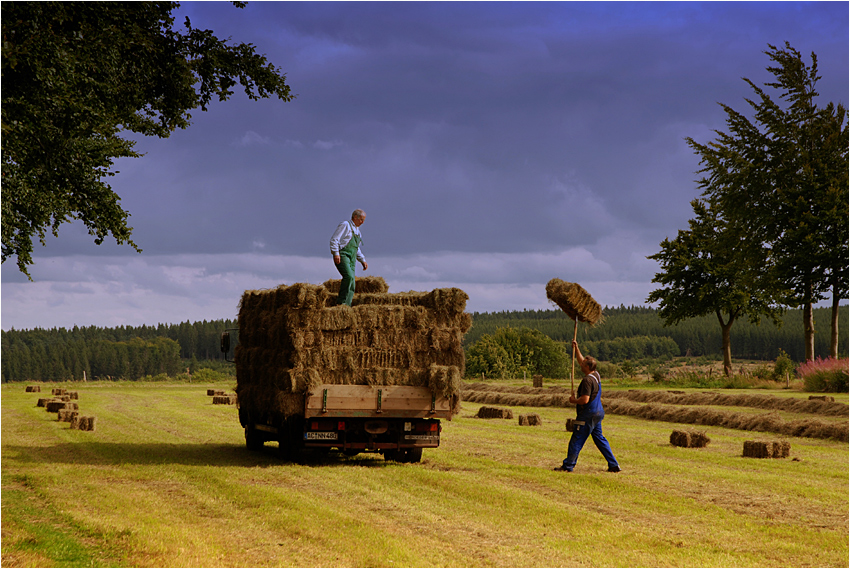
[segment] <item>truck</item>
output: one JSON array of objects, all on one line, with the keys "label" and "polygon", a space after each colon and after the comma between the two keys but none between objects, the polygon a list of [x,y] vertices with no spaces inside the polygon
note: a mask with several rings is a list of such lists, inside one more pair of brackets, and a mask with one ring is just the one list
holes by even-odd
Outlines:
[{"label": "truck", "polygon": [[220,345],[227,359],[236,363],[238,412],[248,450],[262,450],[266,442],[277,442],[282,456],[291,460],[304,450],[337,451],[349,456],[367,452],[382,454],[388,460],[411,463],[421,461],[423,449],[439,447],[443,420],[450,420],[459,409],[463,361],[462,336],[471,326],[471,317],[464,311],[467,295],[458,289],[437,289],[428,293],[388,293],[382,278],[373,276],[371,281],[359,282],[352,306],[334,306],[334,280],[318,286],[302,283],[264,291],[246,291],[240,306],[239,328],[224,331]]}]

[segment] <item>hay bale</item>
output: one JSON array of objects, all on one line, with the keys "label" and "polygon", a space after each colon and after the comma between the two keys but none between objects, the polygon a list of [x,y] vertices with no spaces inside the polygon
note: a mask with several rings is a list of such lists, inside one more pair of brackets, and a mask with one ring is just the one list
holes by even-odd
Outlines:
[{"label": "hay bale", "polygon": [[543,379],[542,375],[536,374],[534,375],[533,376],[533,387],[538,388],[542,388],[543,386]]},{"label": "hay bale", "polygon": [[745,441],[743,447],[743,457],[760,458],[769,458],[772,454],[772,448],[769,448],[769,443],[762,441]]},{"label": "hay bale", "polygon": [[216,390],[212,389],[208,389],[207,392],[207,396],[213,396],[217,395],[217,394]]},{"label": "hay bale", "polygon": [[215,405],[223,404],[224,405],[231,405],[236,403],[236,395],[214,395],[212,402]]},{"label": "hay bale", "polygon": [[688,431],[674,430],[670,436],[670,441],[671,445],[684,448],[703,448],[707,446],[710,441],[705,432],[701,431]]},{"label": "hay bale", "polygon": [[54,398],[39,398],[37,401],[37,407],[46,407],[46,404],[55,400]]},{"label": "hay bale", "polygon": [[61,422],[71,422],[73,418],[79,416],[79,411],[75,409],[74,410],[70,409],[62,409],[58,411],[58,415],[57,420]]},{"label": "hay bale", "polygon": [[49,413],[55,413],[62,409],[66,408],[66,402],[62,401],[50,400],[45,405],[46,411]]},{"label": "hay bale", "polygon": [[78,416],[71,419],[70,429],[77,429],[83,431],[96,431],[96,417],[92,416]]},{"label": "hay bale", "polygon": [[79,429],[80,427],[80,423],[81,417],[77,414],[73,414],[71,418],[69,428],[72,429]]},{"label": "hay bale", "polygon": [[789,456],[791,447],[790,442],[784,440],[772,442],[771,458],[786,458]]},{"label": "hay bale", "polygon": [[68,391],[66,395],[68,396],[70,400],[78,400],[79,398],[79,393],[76,391]]},{"label": "hay bale", "polygon": [[538,414],[534,413],[530,413],[526,414],[519,414],[519,426],[538,426],[542,425],[542,419]]},{"label": "hay bale", "polygon": [[834,402],[835,400],[834,396],[815,396],[811,395],[807,398],[810,400],[817,400],[829,402]]},{"label": "hay bale", "polygon": [[41,392],[41,387],[37,385],[33,385],[35,386],[26,386],[26,392]]},{"label": "hay bale", "polygon": [[499,408],[484,406],[482,406],[477,413],[477,417],[482,418],[492,418],[509,419],[513,419],[513,414],[512,410],[508,409]]},{"label": "hay bale", "polygon": [[563,281],[556,278],[550,280],[546,286],[547,297],[561,308],[571,319],[587,323],[592,326],[602,321],[602,308],[580,285]]},{"label": "hay bale", "polygon": [[[366,277],[355,277],[355,295],[359,294],[378,293],[387,293],[389,289],[388,285],[382,277],[378,276],[370,276]],[[322,284],[331,294],[335,295],[339,293],[341,283],[341,279],[331,279]]]}]

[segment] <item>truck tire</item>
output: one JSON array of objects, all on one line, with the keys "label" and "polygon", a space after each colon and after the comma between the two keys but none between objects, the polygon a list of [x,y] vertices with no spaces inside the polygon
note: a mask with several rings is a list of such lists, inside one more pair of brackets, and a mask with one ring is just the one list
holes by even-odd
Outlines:
[{"label": "truck tire", "polygon": [[406,450],[405,453],[404,462],[409,463],[418,463],[421,461],[423,449],[420,447],[416,448],[411,448]]},{"label": "truck tire", "polygon": [[246,446],[249,451],[260,451],[264,448],[265,438],[261,432],[253,428],[253,426],[249,425],[245,427],[245,432]]}]

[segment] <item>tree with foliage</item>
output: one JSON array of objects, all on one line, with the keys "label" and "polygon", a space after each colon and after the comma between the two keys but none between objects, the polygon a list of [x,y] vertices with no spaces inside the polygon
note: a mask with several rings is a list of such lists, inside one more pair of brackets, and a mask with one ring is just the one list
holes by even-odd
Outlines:
[{"label": "tree with foliage", "polygon": [[[110,233],[119,244],[126,243],[141,252],[131,238],[132,228],[127,225],[129,214],[104,178],[115,174],[111,169],[115,158],[138,157],[133,141],[121,136],[126,132],[166,138],[177,128],[188,128],[193,109],[206,110],[213,97],[226,101],[238,81],[252,101],[274,95],[286,102],[293,98],[284,75],[250,44],[231,45],[215,36],[212,31],[193,28],[187,17],[183,29],[175,29],[172,12],[180,5],[175,2],[22,2],[2,2],[2,262],[16,255],[18,269],[29,276],[28,266],[32,264],[33,238],[37,235],[42,244],[48,229],[56,236],[60,225],[79,218],[99,245]],[[245,2],[232,2],[241,9]]]},{"label": "tree with foliage", "polygon": [[661,251],[648,257],[661,263],[662,272],[656,274],[652,281],[665,286],[651,292],[647,299],[649,303],[660,303],[659,314],[669,327],[683,320],[715,313],[721,328],[724,371],[728,377],[732,373],[731,350],[731,328],[738,318],[745,317],[756,323],[766,314],[778,323],[781,312],[774,303],[774,295],[778,293],[770,278],[770,267],[764,262],[768,255],[760,242],[749,240],[737,230],[736,226],[728,224],[713,204],[698,199],[691,202],[696,217],[689,222],[690,230],[680,230],[674,240],[665,239],[661,244]]},{"label": "tree with foliage", "polygon": [[568,369],[568,361],[564,345],[553,340],[539,331],[525,327],[520,328],[500,328],[492,335],[484,335],[466,351],[466,372],[469,377],[483,375],[493,378],[507,378],[516,377],[524,373],[532,375],[537,374],[552,378],[563,377]]},{"label": "tree with foliage", "polygon": [[753,121],[723,104],[730,133],[717,132],[718,138],[708,144],[700,144],[689,138],[688,142],[700,156],[704,176],[699,183],[704,195],[719,207],[728,223],[737,227],[740,234],[748,240],[764,244],[777,277],[788,289],[780,301],[788,306],[803,307],[806,360],[815,358],[812,308],[831,288],[835,315],[833,327],[837,350],[837,322],[838,300],[847,294],[848,177],[847,173],[848,133],[845,121],[847,114],[843,106],[830,103],[822,109],[816,104],[817,56],[811,53],[812,65],[806,65],[800,53],[786,42],[783,49],[769,44],[768,57],[778,65],[766,68],[777,80],[764,85],[778,90],[783,105],[773,101],[768,93],[748,79],[744,79],[758,96],[754,100],[746,99],[754,112]]}]

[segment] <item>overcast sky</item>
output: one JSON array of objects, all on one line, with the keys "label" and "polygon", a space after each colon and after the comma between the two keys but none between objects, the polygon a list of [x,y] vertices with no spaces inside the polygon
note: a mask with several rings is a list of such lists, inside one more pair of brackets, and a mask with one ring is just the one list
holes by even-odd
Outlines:
[{"label": "overcast sky", "polygon": [[431,2],[252,2],[241,11],[227,2],[183,4],[176,18],[235,41],[252,43],[284,72],[297,99],[250,101],[242,95],[193,114],[193,126],[166,139],[138,139],[143,158],[120,160],[110,184],[121,197],[142,254],[113,243],[96,246],[80,224],[67,225],[43,247],[36,245],[31,283],[17,271],[14,258],[2,265],[2,328],[140,325],[234,318],[243,290],[338,278],[327,245],[333,230],[357,208],[366,210],[363,250],[370,265],[365,275],[383,276],[393,292],[455,286],[469,293],[468,311],[490,311],[557,308],[546,300],[545,285],[552,277],[579,283],[603,306],[644,305],[659,266],[648,258],[691,219],[699,161],[683,139],[709,142],[726,123],[719,101],[743,112],[752,93],[743,76],[761,84],[772,79],[765,50],[788,41],[806,56],[818,55],[820,103],[848,103],[848,2],[836,2],[489,3]]}]

